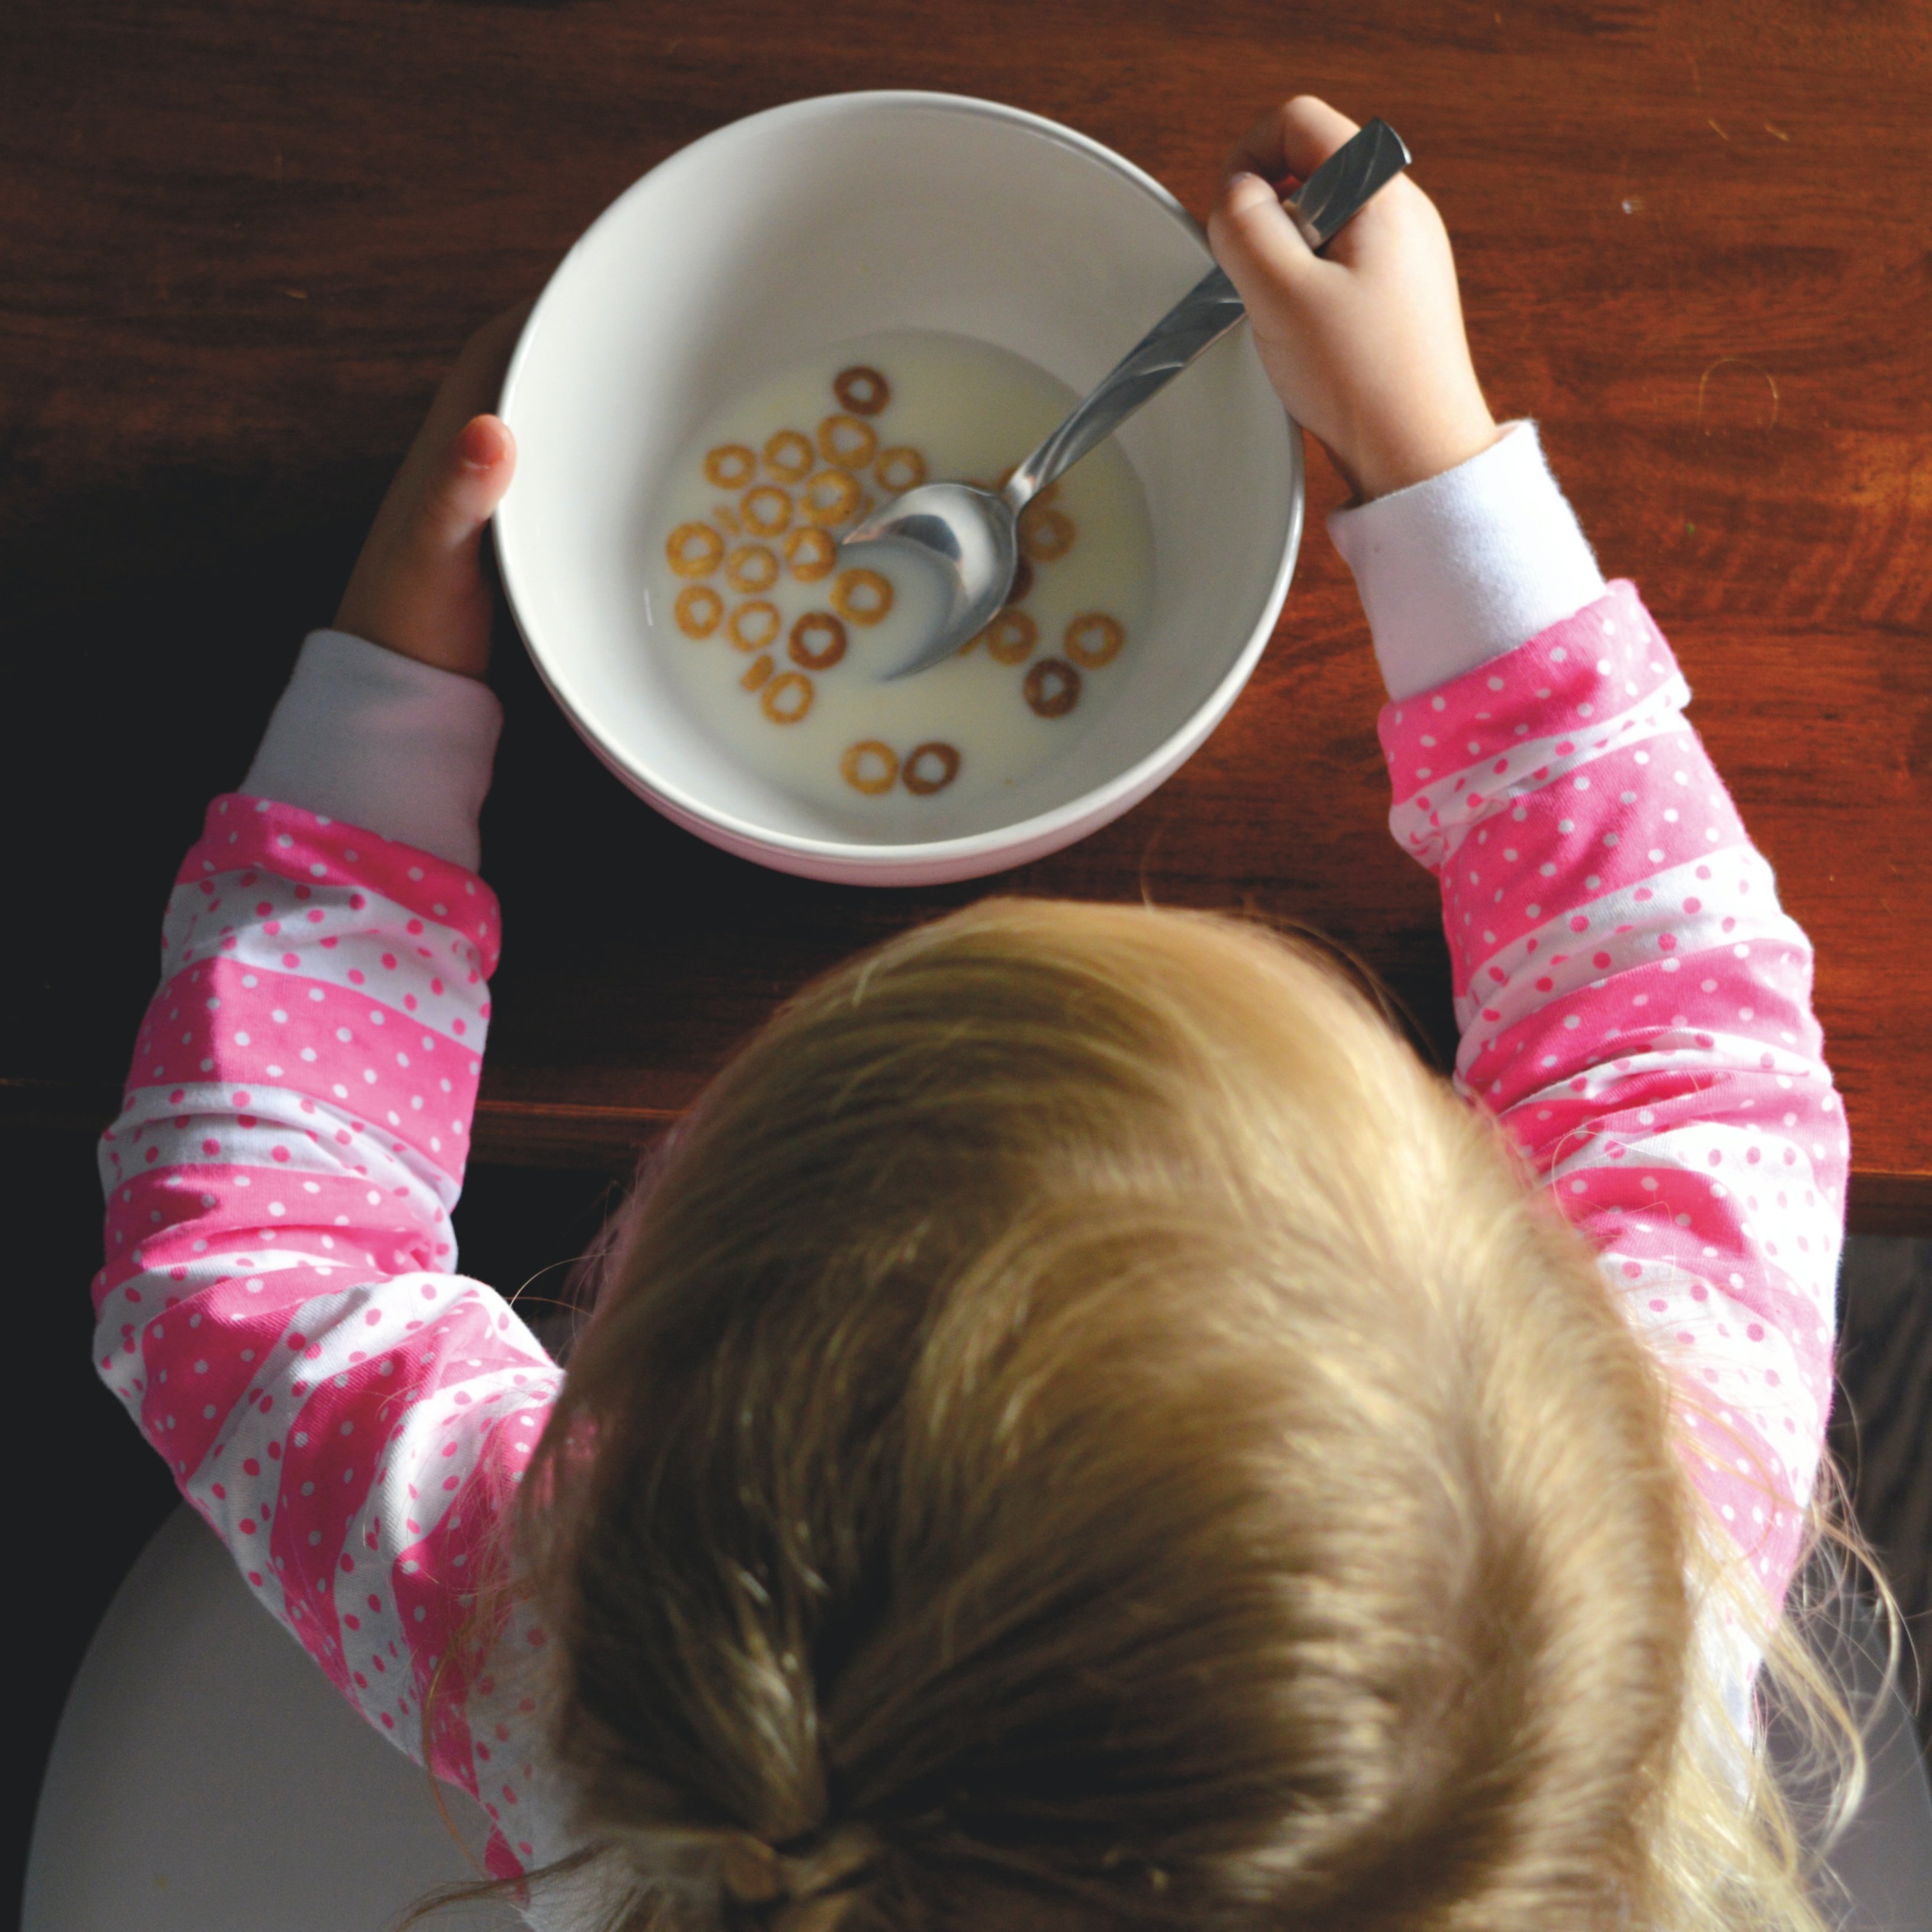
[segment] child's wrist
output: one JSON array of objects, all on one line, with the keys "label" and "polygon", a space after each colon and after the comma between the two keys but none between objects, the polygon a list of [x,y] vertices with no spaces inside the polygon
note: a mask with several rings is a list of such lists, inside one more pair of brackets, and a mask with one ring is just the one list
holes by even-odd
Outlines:
[{"label": "child's wrist", "polygon": [[1352,466],[1352,477],[1361,501],[1370,501],[1422,483],[1458,467],[1492,446],[1502,433],[1485,405],[1479,402],[1451,418],[1406,424],[1378,445],[1358,454]]},{"label": "child's wrist", "polygon": [[1327,528],[1357,583],[1389,696],[1399,701],[1504,654],[1604,595],[1604,580],[1574,513],[1546,465],[1534,423],[1520,420],[1502,430],[1490,449],[1448,471],[1379,500],[1330,512]]},{"label": "child's wrist", "polygon": [[433,669],[482,680],[488,674],[490,645],[489,592],[479,580],[449,592],[442,608],[414,608],[428,600],[406,595],[387,599],[359,595],[353,582],[339,605],[331,627]]},{"label": "child's wrist", "polygon": [[502,721],[501,705],[485,683],[337,628],[310,634],[241,790],[372,830],[475,870],[480,855],[478,825]]}]

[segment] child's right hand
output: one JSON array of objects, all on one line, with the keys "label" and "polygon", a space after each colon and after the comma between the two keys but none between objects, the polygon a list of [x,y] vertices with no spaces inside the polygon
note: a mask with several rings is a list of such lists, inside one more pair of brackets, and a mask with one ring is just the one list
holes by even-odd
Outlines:
[{"label": "child's right hand", "polygon": [[1237,146],[1208,226],[1214,253],[1243,296],[1264,368],[1289,413],[1320,442],[1360,500],[1382,496],[1437,475],[1486,448],[1498,435],[1468,356],[1449,238],[1436,208],[1406,173],[1385,185],[1318,257],[1309,249],[1279,203],[1277,183],[1305,178],[1358,130],[1355,124],[1314,96],[1297,96],[1265,117]]}]

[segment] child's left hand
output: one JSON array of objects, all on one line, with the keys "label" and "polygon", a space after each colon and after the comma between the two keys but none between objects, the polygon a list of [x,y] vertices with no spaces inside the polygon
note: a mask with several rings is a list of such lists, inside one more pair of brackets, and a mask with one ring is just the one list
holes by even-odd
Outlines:
[{"label": "child's left hand", "polygon": [[514,467],[514,444],[508,426],[488,411],[530,308],[526,303],[497,317],[470,338],[440,389],[428,416],[382,501],[335,615],[334,627],[438,668],[481,678],[488,667],[493,594],[480,567],[480,542],[484,526],[509,485]]}]

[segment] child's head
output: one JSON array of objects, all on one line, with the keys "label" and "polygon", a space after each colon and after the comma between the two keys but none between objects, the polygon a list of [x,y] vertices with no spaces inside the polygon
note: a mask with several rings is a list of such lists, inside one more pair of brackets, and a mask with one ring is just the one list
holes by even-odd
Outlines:
[{"label": "child's head", "polygon": [[590,1832],[657,1891],[648,1913],[670,1924],[1101,1928],[1147,1918],[1191,1926],[1534,1928],[1687,1922],[1664,1903],[1658,1848],[1686,1802],[1696,1515],[1670,1438],[1667,1385],[1576,1235],[1540,1204],[1502,1144],[1320,957],[1232,920],[1124,908],[988,902],[885,946],[788,1007],[716,1083],[627,1216],[527,1498],[524,1531],[567,1660],[556,1741]]}]

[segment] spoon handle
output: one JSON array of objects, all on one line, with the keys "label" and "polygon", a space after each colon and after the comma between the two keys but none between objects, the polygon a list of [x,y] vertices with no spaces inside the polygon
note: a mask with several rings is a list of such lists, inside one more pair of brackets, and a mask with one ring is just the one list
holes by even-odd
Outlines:
[{"label": "spoon handle", "polygon": [[[1162,317],[1051,435],[1016,466],[1002,494],[1016,516],[1030,499],[1102,441],[1241,320],[1245,310],[1231,280],[1218,267],[1208,273]],[[1412,158],[1404,143],[1385,122],[1373,119],[1317,169],[1285,207],[1310,248],[1318,252]]]}]

